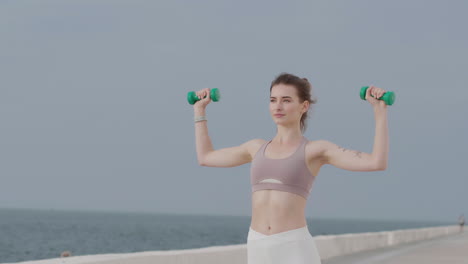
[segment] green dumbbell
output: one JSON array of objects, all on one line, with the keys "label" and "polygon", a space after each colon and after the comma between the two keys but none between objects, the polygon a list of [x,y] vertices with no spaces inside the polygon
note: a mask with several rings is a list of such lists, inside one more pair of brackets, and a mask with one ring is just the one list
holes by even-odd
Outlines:
[{"label": "green dumbbell", "polygon": [[[200,99],[193,90],[187,93],[187,99],[190,105],[196,104],[194,103],[200,100]],[[212,88],[210,91],[210,97],[212,101],[217,102],[221,98],[220,93],[218,88]],[[206,97],[207,96],[203,97],[206,98]]]},{"label": "green dumbbell", "polygon": [[[394,103],[395,99],[395,93],[391,91],[387,91],[389,92],[385,92],[378,100],[383,100],[387,105],[391,105]],[[370,86],[365,86],[361,88],[360,93],[360,98],[364,100],[366,100],[365,95],[366,97],[366,92],[369,87]],[[371,96],[373,97],[372,94]]]}]

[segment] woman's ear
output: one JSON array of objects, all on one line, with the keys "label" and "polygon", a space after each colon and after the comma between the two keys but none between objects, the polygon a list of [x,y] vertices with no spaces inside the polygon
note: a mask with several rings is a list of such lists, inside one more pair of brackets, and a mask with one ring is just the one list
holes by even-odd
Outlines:
[{"label": "woman's ear", "polygon": [[304,101],[303,108],[303,113],[307,112],[310,106],[310,105],[309,101],[305,100],[307,101]]}]

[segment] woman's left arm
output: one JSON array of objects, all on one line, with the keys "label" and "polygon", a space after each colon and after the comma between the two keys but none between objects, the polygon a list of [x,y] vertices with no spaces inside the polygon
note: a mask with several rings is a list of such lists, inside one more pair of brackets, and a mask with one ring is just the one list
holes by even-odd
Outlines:
[{"label": "woman's left arm", "polygon": [[[372,153],[367,153],[355,150],[351,150],[343,148],[327,140],[321,140],[319,141],[322,151],[322,156],[325,164],[329,164],[342,169],[354,171],[367,171],[384,170],[387,168],[389,147],[389,143],[387,119],[387,106],[383,100],[379,100],[374,98],[380,98],[386,91],[371,85],[366,92],[366,99],[373,107],[375,119],[375,133]],[[374,97],[370,97],[371,93]]]},{"label": "woman's left arm", "polygon": [[375,100],[378,101],[375,106],[373,105],[375,120],[375,133],[373,149],[372,154],[377,164],[385,170],[387,167],[388,162],[389,142],[388,130],[387,111],[387,107],[384,101],[380,100]]}]

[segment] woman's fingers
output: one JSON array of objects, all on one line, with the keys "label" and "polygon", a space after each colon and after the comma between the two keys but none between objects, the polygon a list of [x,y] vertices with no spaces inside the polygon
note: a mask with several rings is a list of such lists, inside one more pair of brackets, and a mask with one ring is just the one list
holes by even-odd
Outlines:
[{"label": "woman's fingers", "polygon": [[385,92],[385,90],[381,88],[378,88],[377,98],[381,98]]},{"label": "woman's fingers", "polygon": [[382,97],[386,91],[384,89],[376,87],[373,87],[372,91],[371,89],[371,93],[374,97],[374,98],[378,99]]},{"label": "woman's fingers", "polygon": [[202,91],[202,99],[206,99],[208,100],[210,96],[210,89],[208,88],[204,88]]},{"label": "woman's fingers", "polygon": [[372,96],[374,96],[373,93],[374,86],[371,85],[371,87],[370,85],[366,92],[366,99]]},{"label": "woman's fingers", "polygon": [[376,99],[381,98],[386,91],[384,89],[373,86],[369,86],[369,88],[367,90],[367,95],[372,96]]},{"label": "woman's fingers", "polygon": [[199,99],[203,99],[205,94],[205,90],[207,89],[202,89],[196,92],[197,96]]},{"label": "woman's fingers", "polygon": [[210,98],[210,90],[209,88],[205,88],[203,89],[202,89],[196,92],[196,96],[201,100],[205,99],[205,96],[207,100],[208,99]]}]

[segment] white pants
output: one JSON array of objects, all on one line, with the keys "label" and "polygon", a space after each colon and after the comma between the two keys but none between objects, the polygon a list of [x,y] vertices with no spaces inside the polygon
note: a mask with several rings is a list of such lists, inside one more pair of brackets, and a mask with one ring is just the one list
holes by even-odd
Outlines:
[{"label": "white pants", "polygon": [[315,242],[306,225],[303,227],[278,233],[271,235],[265,235],[254,230],[250,226],[247,239],[247,246],[248,264],[321,264],[321,261]]}]

